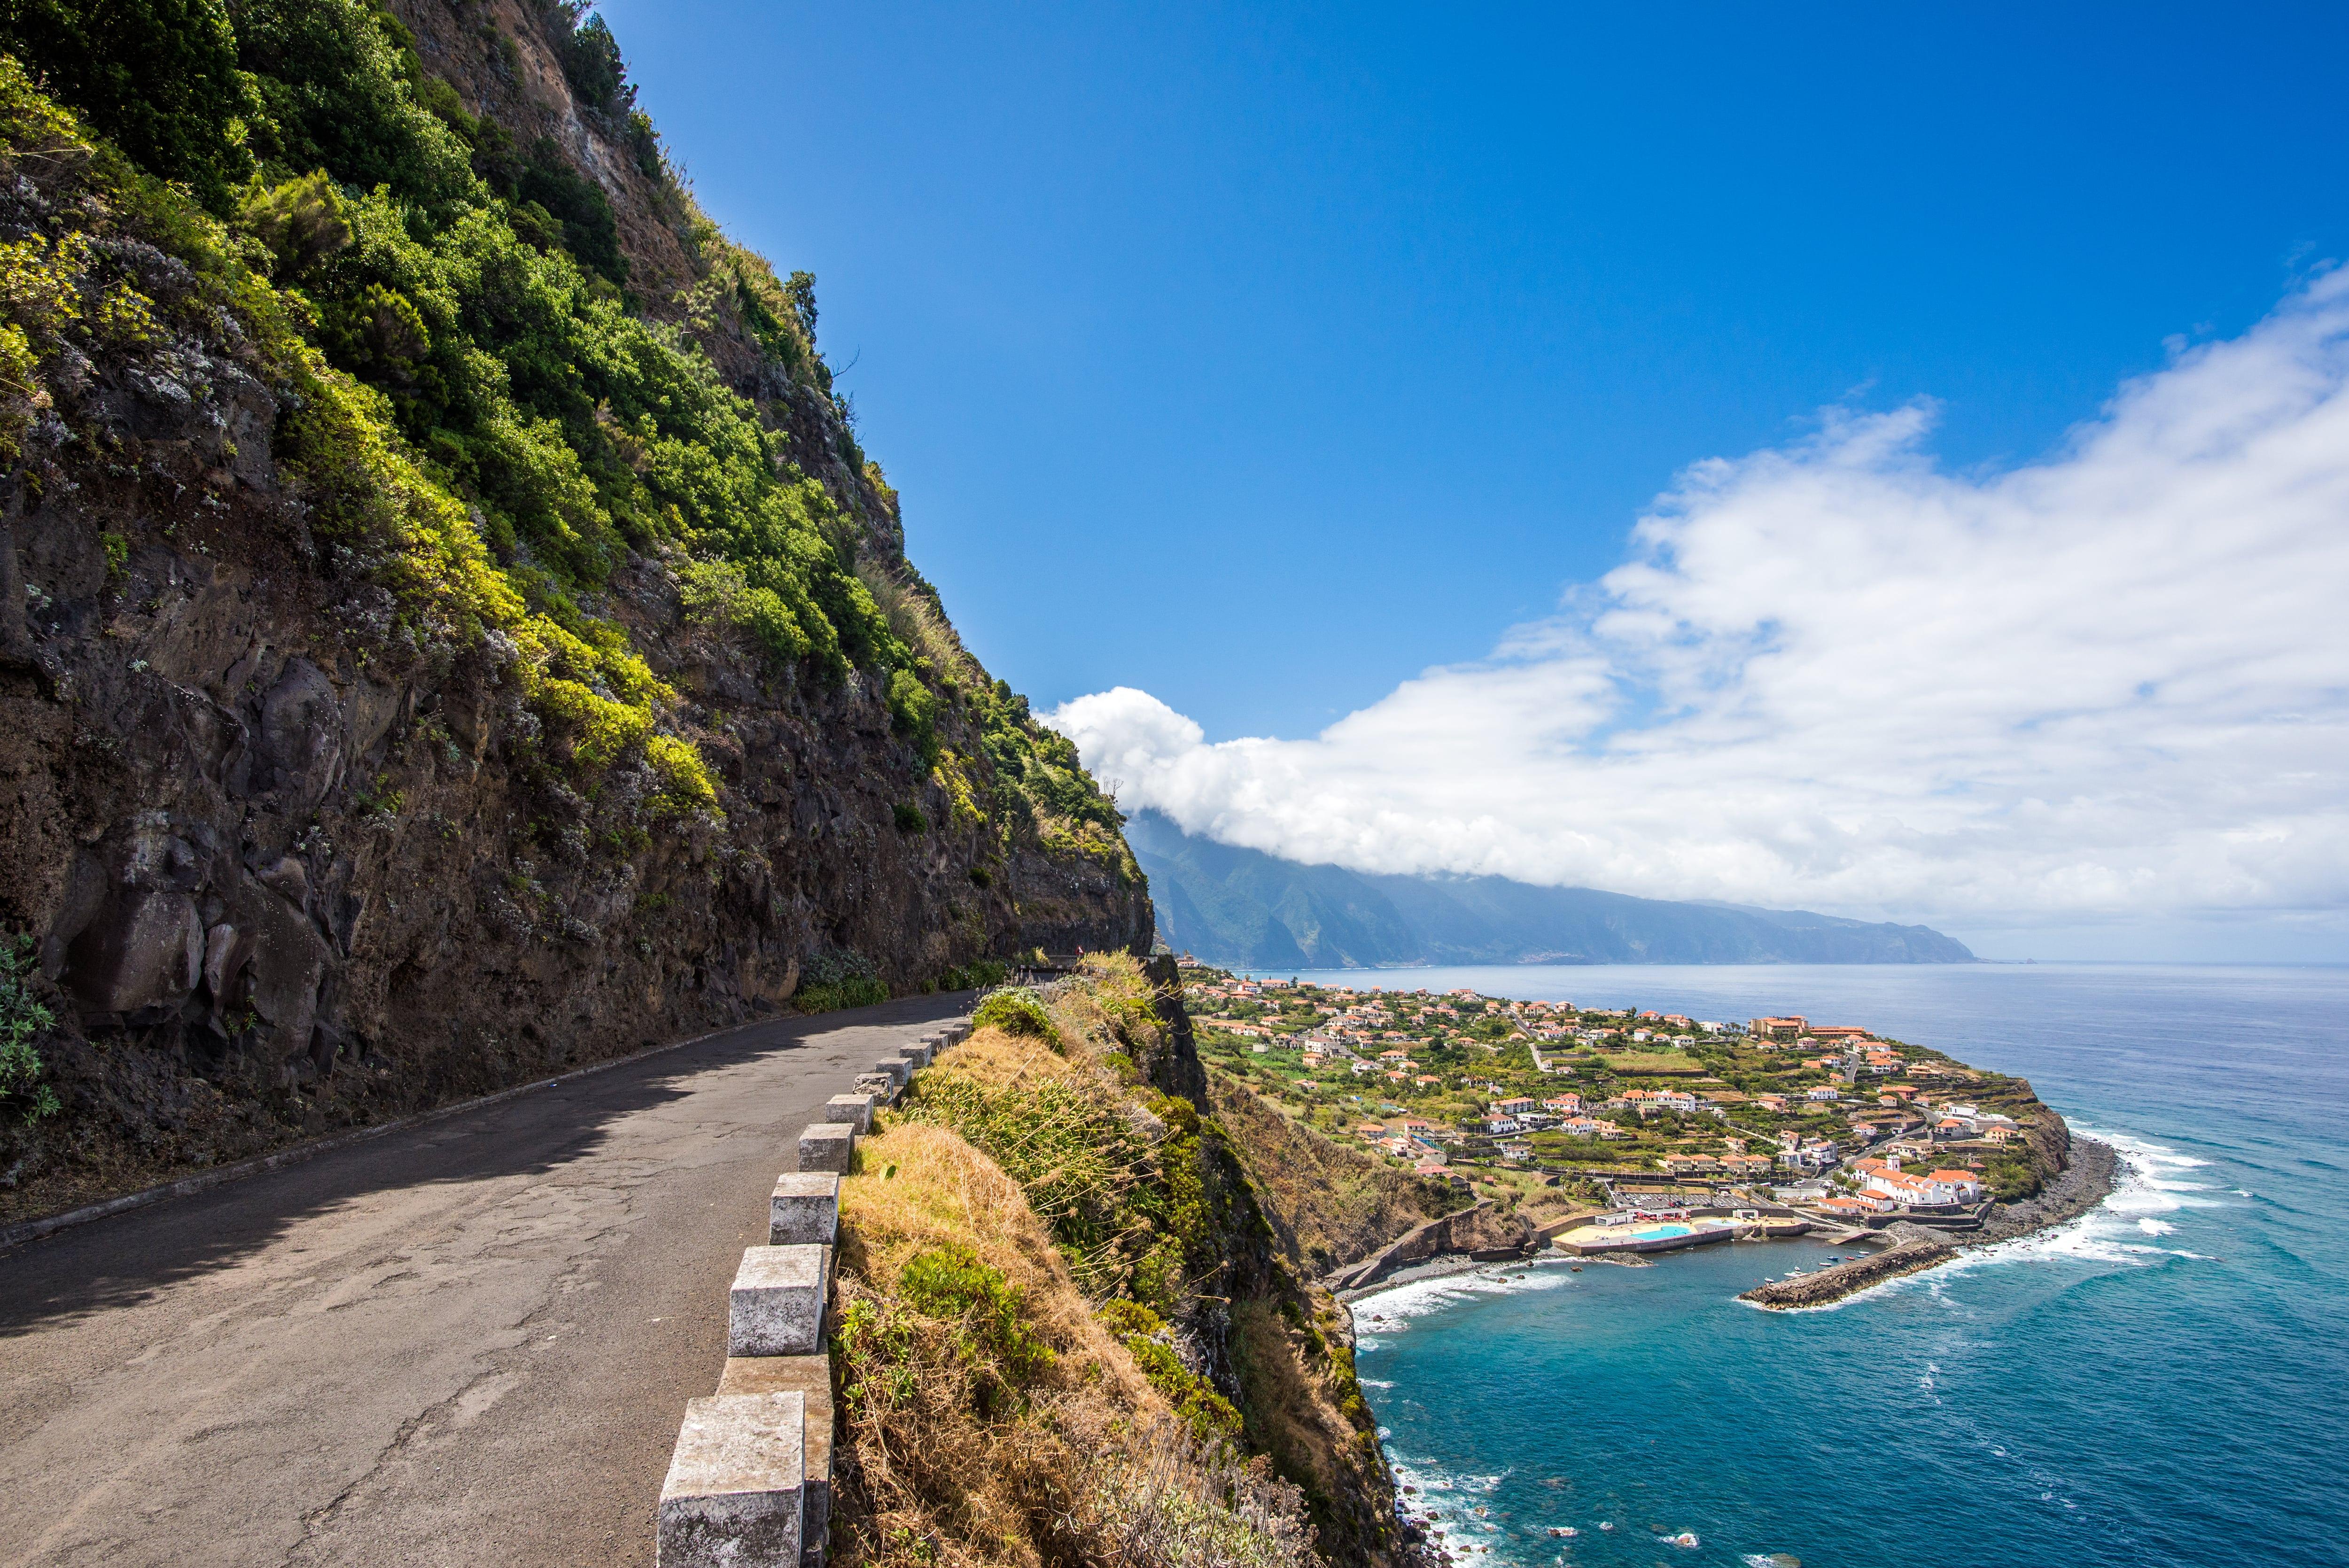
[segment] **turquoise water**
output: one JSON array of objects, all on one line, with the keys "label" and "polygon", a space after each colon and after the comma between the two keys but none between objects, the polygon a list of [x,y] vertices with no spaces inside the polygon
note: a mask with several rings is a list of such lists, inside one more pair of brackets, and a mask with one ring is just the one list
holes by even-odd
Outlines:
[{"label": "turquoise water", "polygon": [[1788,1012],[1874,1027],[2026,1077],[2078,1130],[2118,1147],[2127,1172],[2116,1197],[2084,1220],[1808,1314],[1766,1314],[1733,1299],[1761,1278],[1822,1264],[1836,1249],[1806,1243],[1740,1243],[1659,1255],[1649,1268],[1543,1262],[1409,1285],[1360,1303],[1361,1369],[1413,1503],[1439,1522],[1456,1560],[1495,1564],[1755,1564],[1785,1552],[1809,1568],[1971,1568],[2349,1563],[2341,1489],[2349,1443],[2349,970],[2037,965],[1892,968],[1535,968],[1385,972],[1378,983],[1661,1007],[1715,1018]]},{"label": "turquoise water", "polygon": [[1692,1228],[1684,1224],[1671,1223],[1638,1228],[1631,1233],[1639,1239],[1658,1239],[1687,1235],[1691,1233]]}]

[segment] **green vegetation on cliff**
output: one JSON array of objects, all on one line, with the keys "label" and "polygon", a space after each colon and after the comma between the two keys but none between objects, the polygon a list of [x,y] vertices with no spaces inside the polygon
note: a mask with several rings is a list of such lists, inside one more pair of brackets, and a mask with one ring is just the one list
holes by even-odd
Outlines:
[{"label": "green vegetation on cliff", "polygon": [[[940,1562],[1301,1563],[1307,1518],[1327,1562],[1406,1562],[1370,1414],[1356,1383],[1340,1308],[1285,1264],[1251,1180],[1206,1099],[1179,1001],[1127,956],[1089,958],[1082,974],[1039,994],[1001,992],[978,1013],[978,1031],[919,1076],[908,1099],[861,1149],[843,1196],[843,1311],[837,1342],[847,1412],[839,1540],[864,1562],[924,1562],[908,1545],[935,1541]],[[1006,1326],[1030,1325],[1037,1346],[1015,1347]],[[934,1281],[959,1281],[949,1300]]]},{"label": "green vegetation on cliff", "polygon": [[[208,345],[243,335],[296,403],[278,436],[279,459],[300,473],[332,571],[373,581],[389,593],[380,624],[352,629],[361,655],[443,662],[487,636],[504,639],[554,766],[587,788],[623,763],[649,768],[666,811],[715,810],[708,758],[674,719],[678,695],[647,670],[625,627],[595,608],[600,589],[632,552],[668,561],[695,614],[752,638],[776,678],[871,682],[901,735],[970,817],[1043,837],[1133,876],[1114,814],[1067,746],[962,652],[928,587],[893,547],[895,495],[863,455],[816,346],[813,279],[775,272],[722,236],[667,172],[604,23],[560,4],[541,15],[582,107],[657,178],[661,212],[698,280],[668,299],[636,294],[607,194],[550,138],[524,146],[423,68],[407,26],[363,0],[130,0],[95,6],[18,0],[0,7],[0,101],[12,160],[70,160],[71,177],[51,180],[48,222],[6,246],[5,306],[16,334],[0,340],[0,371],[18,430],[49,405],[41,382],[78,355],[151,337],[159,317]],[[938,717],[959,707],[981,738],[975,756],[941,750]],[[730,335],[754,345],[754,372],[722,376],[709,345]],[[187,269],[158,294],[137,263],[149,244]],[[822,450],[789,417],[795,399],[815,408]]]}]

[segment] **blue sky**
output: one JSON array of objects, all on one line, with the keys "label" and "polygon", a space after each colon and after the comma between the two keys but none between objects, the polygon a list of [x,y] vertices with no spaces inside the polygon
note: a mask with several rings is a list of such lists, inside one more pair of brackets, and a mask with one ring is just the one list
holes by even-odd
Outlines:
[{"label": "blue sky", "polygon": [[1151,689],[1216,736],[1309,733],[1430,664],[1480,655],[1498,632],[1617,562],[1632,520],[1684,463],[1785,441],[1824,404],[1941,400],[1938,450],[1961,466],[2031,457],[2095,410],[2121,376],[2158,366],[2168,335],[2240,332],[2313,260],[2349,251],[2349,104],[2338,6],[828,6],[616,0],[605,5],[649,107],[712,214],[777,263],[818,273],[824,340],[907,507],[911,549],[984,660],[1045,705],[1123,682]]},{"label": "blue sky", "polygon": [[2312,6],[833,6],[607,0],[641,94],[711,214],[780,266],[818,274],[823,345],[906,506],[908,544],[976,652],[1069,730],[1119,797],[1228,841],[1372,870],[1440,869],[1935,923],[2000,955],[2349,958],[2349,10]]}]

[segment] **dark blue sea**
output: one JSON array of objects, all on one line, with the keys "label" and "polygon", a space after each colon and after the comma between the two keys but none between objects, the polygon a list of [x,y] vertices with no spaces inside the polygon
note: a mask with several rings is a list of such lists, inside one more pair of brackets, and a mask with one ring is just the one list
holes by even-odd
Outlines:
[{"label": "dark blue sea", "polygon": [[1665,1256],[1648,1268],[1543,1263],[1410,1284],[1358,1304],[1363,1378],[1400,1474],[1457,1560],[1493,1564],[1768,1564],[1781,1553],[1810,1568],[2038,1568],[2349,1564],[2349,970],[1986,964],[1981,966],[1502,968],[1348,972],[1347,981],[1663,1008],[1716,1019],[1782,1012],[1861,1025],[2027,1078],[2080,1133],[2116,1146],[2126,1174],[2115,1197],[2080,1221],[1810,1313],[1770,1314],[1735,1302],[1739,1290],[1831,1253],[1814,1243],[1737,1243]]}]

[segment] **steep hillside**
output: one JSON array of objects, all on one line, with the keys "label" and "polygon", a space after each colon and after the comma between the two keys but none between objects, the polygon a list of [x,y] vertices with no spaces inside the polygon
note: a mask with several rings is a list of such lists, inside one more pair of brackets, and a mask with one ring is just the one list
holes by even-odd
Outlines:
[{"label": "steep hillside", "polygon": [[1424,1222],[1467,1205],[1444,1183],[1406,1173],[1369,1151],[1330,1139],[1227,1072],[1209,1071],[1213,1108],[1249,1174],[1284,1255],[1295,1269],[1316,1279],[1345,1265],[1357,1263]]},{"label": "steep hillside", "polygon": [[1400,1518],[1370,1413],[1355,1380],[1346,1313],[1284,1256],[1252,1177],[1208,1093],[1171,964],[1107,955],[1040,995],[1001,992],[977,1014],[978,1031],[921,1075],[907,1104],[861,1146],[843,1197],[842,1311],[835,1340],[847,1415],[835,1541],[848,1560],[872,1563],[1223,1564],[1303,1563],[1295,1543],[1309,1521],[1321,1562],[1400,1567],[1425,1561]]},{"label": "steep hillside", "polygon": [[1928,927],[1868,923],[1808,913],[1652,900],[1587,889],[1539,887],[1498,877],[1373,875],[1327,865],[1305,865],[1185,832],[1163,814],[1144,810],[1127,826],[1128,837],[1153,886],[1161,938],[1209,962],[1253,968],[1363,967],[1415,964],[1790,963],[1931,963],[1972,961],[1964,945]]},{"label": "steep hillside", "polygon": [[611,35],[571,6],[414,0],[394,12],[351,0],[135,0],[102,8],[32,0],[0,13],[0,1216],[16,1217],[754,1015],[968,981],[988,960],[1037,947],[1147,948],[1152,914],[1114,812],[1057,737],[962,649],[934,592],[905,558],[898,499],[864,453],[816,346],[814,286],[732,246],[683,192],[631,97]]}]

